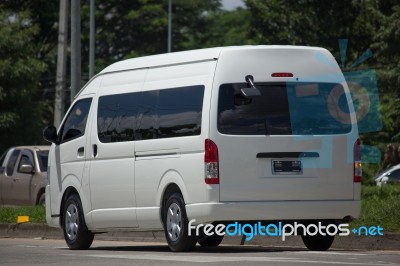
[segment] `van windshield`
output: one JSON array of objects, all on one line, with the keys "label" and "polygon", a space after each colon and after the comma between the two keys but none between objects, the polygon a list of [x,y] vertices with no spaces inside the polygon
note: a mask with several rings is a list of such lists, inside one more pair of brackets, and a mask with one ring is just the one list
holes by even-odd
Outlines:
[{"label": "van windshield", "polygon": [[283,83],[274,83],[256,84],[256,87],[261,91],[261,96],[251,98],[247,98],[242,95],[241,89],[246,87],[245,83],[224,84],[220,86],[219,93],[218,118],[218,129],[220,133],[234,135],[319,135],[342,134],[350,132],[352,128],[348,103],[344,90],[341,84],[333,83],[314,83],[287,82]]}]

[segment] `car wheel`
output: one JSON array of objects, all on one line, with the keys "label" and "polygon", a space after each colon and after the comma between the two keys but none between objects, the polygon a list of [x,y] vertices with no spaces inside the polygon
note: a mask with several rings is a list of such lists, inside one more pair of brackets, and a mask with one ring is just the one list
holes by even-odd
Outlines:
[{"label": "car wheel", "polygon": [[199,237],[198,242],[202,247],[217,247],[222,241],[224,237],[224,235],[219,235],[214,233],[213,235],[209,236],[208,236],[204,234]]},{"label": "car wheel", "polygon": [[75,194],[71,194],[65,202],[63,206],[63,218],[62,225],[63,229],[64,237],[69,248],[76,250],[88,249],[91,245],[93,241],[94,235],[91,231],[89,231],[86,225],[84,217],[80,198]]},{"label": "car wheel", "polygon": [[45,206],[45,193],[42,193],[39,198],[38,203],[39,206]]},{"label": "car wheel", "polygon": [[177,252],[184,251],[188,251],[194,248],[196,244],[197,240],[197,236],[193,235],[189,236],[188,223],[187,215],[186,214],[184,201],[180,193],[173,193],[169,198],[166,203],[165,207],[164,216],[164,228],[166,239],[168,243],[170,249]]}]

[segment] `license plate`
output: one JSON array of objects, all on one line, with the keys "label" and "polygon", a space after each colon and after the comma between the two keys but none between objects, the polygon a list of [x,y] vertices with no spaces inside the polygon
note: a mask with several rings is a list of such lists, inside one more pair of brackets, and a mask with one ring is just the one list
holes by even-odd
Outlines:
[{"label": "license plate", "polygon": [[300,160],[272,160],[272,174],[279,175],[301,174],[302,172],[302,164]]}]

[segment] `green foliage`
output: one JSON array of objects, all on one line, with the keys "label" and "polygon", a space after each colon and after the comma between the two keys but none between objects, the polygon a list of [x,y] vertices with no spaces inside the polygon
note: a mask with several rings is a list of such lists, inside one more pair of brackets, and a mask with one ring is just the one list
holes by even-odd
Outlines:
[{"label": "green foliage", "polygon": [[5,38],[0,38],[0,139],[8,141],[0,141],[0,150],[4,150],[10,145],[35,144],[39,138],[42,125],[41,120],[41,106],[35,102],[37,88],[40,76],[45,68],[45,64],[36,57],[41,47],[33,42],[34,37],[38,32],[38,26],[32,23],[29,11],[22,11],[17,13],[1,9],[0,14],[0,36],[8,36]]},{"label": "green foliage", "polygon": [[339,59],[338,46],[338,39],[349,39],[351,43],[348,48],[347,55],[347,62],[352,63],[367,48],[371,45],[375,34],[377,20],[379,20],[374,8],[374,1],[369,1],[357,0],[353,1],[343,0],[330,1],[308,0],[271,0],[267,1],[257,0],[244,0],[251,14],[251,31],[257,43],[262,44],[277,44],[302,45],[323,47],[329,50]]},{"label": "green foliage", "polygon": [[215,47],[237,45],[245,45],[256,44],[252,36],[249,36],[250,21],[251,13],[246,9],[240,8],[234,11],[227,11],[221,10],[208,14],[206,29],[195,34],[191,34],[186,42],[183,43],[183,49],[195,49],[203,47]]},{"label": "green foliage", "polygon": [[17,217],[20,216],[29,216],[30,220],[30,222],[35,223],[44,223],[46,222],[45,209],[43,206],[31,206],[29,207],[0,207],[0,223],[16,223],[17,221]]},{"label": "green foliage", "polygon": [[[112,1],[98,0],[96,3],[96,70],[98,72],[106,66],[119,60],[147,55],[165,53],[167,52],[168,6],[168,0],[161,1],[157,0],[116,0]],[[177,51],[200,48],[204,47],[204,36],[206,36],[212,26],[211,14],[220,9],[220,0],[194,0],[190,1],[182,0],[174,0],[172,7],[172,51]],[[82,37],[82,54],[84,62],[88,62],[89,40],[89,1],[83,1],[82,10],[82,22],[83,26]],[[83,63],[84,72],[87,66]]]},{"label": "green foliage", "polygon": [[373,186],[363,186],[362,191],[362,213],[360,218],[352,223],[352,226],[359,226],[363,225],[368,226],[375,226],[379,225],[384,228],[384,232],[396,231],[396,232],[400,231],[400,185],[385,185],[381,187]]},{"label": "green foliage", "polygon": [[400,139],[400,80],[399,76],[400,66],[400,50],[397,48],[400,47],[400,33],[398,25],[400,25],[400,5],[398,1],[377,1],[377,10],[380,22],[377,28],[373,43],[371,46],[376,52],[375,59],[378,77],[378,86],[381,97],[380,98],[381,103],[380,107],[380,111],[383,123],[383,127],[382,131],[371,135],[371,140],[380,144],[383,148],[388,143],[394,142],[399,143]]},{"label": "green foliage", "polygon": [[380,84],[381,92],[390,93],[396,93],[398,98],[400,95],[400,80],[399,76],[400,66],[400,51],[398,48],[400,45],[400,33],[399,29],[400,21],[400,4],[398,3],[386,6],[381,11],[386,13],[386,15],[381,13],[381,24],[375,37],[375,42],[373,46],[377,52],[377,61],[380,71],[381,80]]}]

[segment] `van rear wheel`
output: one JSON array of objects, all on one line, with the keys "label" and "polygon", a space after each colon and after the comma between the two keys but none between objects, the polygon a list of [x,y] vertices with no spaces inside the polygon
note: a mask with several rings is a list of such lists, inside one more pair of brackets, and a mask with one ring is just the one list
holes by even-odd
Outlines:
[{"label": "van rear wheel", "polygon": [[88,229],[85,222],[81,201],[79,197],[75,194],[71,194],[68,198],[63,206],[62,226],[65,240],[69,248],[75,250],[79,250],[88,249],[91,245],[94,238],[94,234],[90,231]]},{"label": "van rear wheel", "polygon": [[170,250],[178,252],[185,251],[189,251],[193,249],[196,244],[197,240],[197,236],[193,235],[189,236],[188,223],[188,219],[186,214],[184,201],[182,195],[179,193],[173,193],[169,198],[166,203],[165,207],[164,216],[164,228],[166,239],[168,243]]},{"label": "van rear wheel", "polygon": [[326,235],[324,236],[320,234],[318,234],[313,236],[307,235],[306,236],[302,235],[302,238],[303,242],[308,249],[312,251],[324,251],[328,250],[331,246],[334,240],[335,236]]}]

